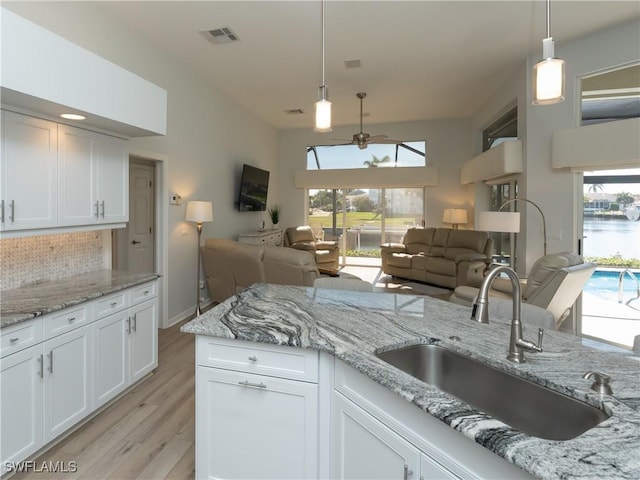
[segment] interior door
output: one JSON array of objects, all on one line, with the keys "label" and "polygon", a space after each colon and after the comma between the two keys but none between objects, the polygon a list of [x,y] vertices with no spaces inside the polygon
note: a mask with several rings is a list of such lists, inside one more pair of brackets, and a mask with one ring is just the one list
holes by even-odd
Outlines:
[{"label": "interior door", "polygon": [[129,221],[126,228],[116,231],[114,245],[115,250],[114,261],[117,269],[138,273],[147,273],[155,271],[155,190],[154,185],[155,169],[153,165],[140,164],[132,161],[129,168]]}]

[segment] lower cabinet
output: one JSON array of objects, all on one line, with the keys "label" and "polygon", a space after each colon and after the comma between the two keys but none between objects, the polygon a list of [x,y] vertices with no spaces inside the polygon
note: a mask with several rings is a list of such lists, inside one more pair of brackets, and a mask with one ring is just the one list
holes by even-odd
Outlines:
[{"label": "lower cabinet", "polygon": [[[52,314],[5,328],[0,331],[2,354],[0,365],[0,474],[11,469],[11,462],[21,462],[89,415],[99,407],[153,370],[157,365],[157,338],[158,306],[155,281],[144,285]],[[104,302],[115,311],[102,310]]]},{"label": "lower cabinet", "polygon": [[1,362],[0,377],[0,428],[1,432],[0,439],[2,459],[2,472],[4,474],[6,462],[17,462],[26,458],[40,448],[44,444],[43,415],[43,368],[42,345],[36,345],[3,358]]},{"label": "lower cabinet", "polygon": [[[315,383],[198,365],[196,371],[196,479],[309,479],[318,478],[318,387]],[[283,353],[282,362],[269,351],[252,352],[240,346],[235,352],[232,346],[222,346],[229,360],[237,363],[239,370],[244,369],[243,360],[256,363],[275,361],[285,376],[287,371],[286,360],[292,360]],[[217,356],[215,361],[224,361],[223,356]]]},{"label": "lower cabinet", "polygon": [[[370,415],[336,392],[334,398],[333,426],[334,430],[333,455],[333,478],[350,479],[420,479],[420,452],[415,447]],[[453,478],[442,474],[440,478]]]},{"label": "lower cabinet", "polygon": [[43,344],[44,380],[44,425],[45,431],[44,442],[50,441],[78,422],[93,410],[92,391],[93,371],[90,351],[92,343],[92,330],[90,326],[85,326],[49,340]]}]

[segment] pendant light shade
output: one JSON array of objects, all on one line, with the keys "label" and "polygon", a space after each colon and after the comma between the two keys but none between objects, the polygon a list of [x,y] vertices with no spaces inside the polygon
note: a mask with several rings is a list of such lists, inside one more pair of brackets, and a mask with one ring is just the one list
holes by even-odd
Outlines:
[{"label": "pendant light shade", "polygon": [[538,105],[546,105],[558,103],[565,100],[565,62],[561,59],[555,58],[554,49],[554,43],[550,33],[550,0],[547,0],[547,36],[543,41],[543,59],[534,66],[533,91],[533,104]]},{"label": "pendant light shade", "polygon": [[331,122],[331,103],[328,99],[328,90],[325,84],[325,0],[322,0],[322,84],[319,88],[319,98],[315,105],[315,117],[314,132],[323,133],[332,131]]},{"label": "pendant light shade", "polygon": [[331,102],[327,100],[327,87],[323,85],[319,89],[319,99],[315,104],[315,124],[314,131],[321,133],[332,131],[331,122]]}]

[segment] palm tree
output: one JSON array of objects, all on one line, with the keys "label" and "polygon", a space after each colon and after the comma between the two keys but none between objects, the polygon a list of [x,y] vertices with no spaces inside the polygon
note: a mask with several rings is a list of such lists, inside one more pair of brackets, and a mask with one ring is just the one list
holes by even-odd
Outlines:
[{"label": "palm tree", "polygon": [[372,155],[372,160],[367,160],[362,163],[369,168],[374,167],[378,167],[380,163],[381,164],[383,163],[387,163],[391,161],[389,155],[385,155],[383,158],[379,158],[375,155]]},{"label": "palm tree", "polygon": [[603,191],[604,189],[604,185],[602,184],[591,184],[589,187],[588,191],[592,193],[596,193],[599,191]]},{"label": "palm tree", "polygon": [[635,199],[631,193],[627,192],[621,192],[617,194],[616,195],[616,201],[624,206],[628,204],[634,203]]}]

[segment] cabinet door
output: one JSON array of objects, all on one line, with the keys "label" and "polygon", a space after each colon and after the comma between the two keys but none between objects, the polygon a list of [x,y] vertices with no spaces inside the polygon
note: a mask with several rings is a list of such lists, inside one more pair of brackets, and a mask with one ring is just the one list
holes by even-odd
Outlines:
[{"label": "cabinet door", "polygon": [[43,404],[42,353],[41,345],[37,345],[5,357],[1,360],[0,383],[0,428],[1,432],[0,439],[2,458],[2,473],[6,467],[5,462],[18,462],[23,460],[40,448],[43,444]]},{"label": "cabinet door", "polygon": [[197,367],[196,428],[196,478],[237,479],[292,479],[317,478],[318,473],[317,458],[317,394],[317,384],[248,374],[205,367]]},{"label": "cabinet door", "polygon": [[98,153],[100,162],[99,179],[99,213],[101,222],[110,223],[123,223],[128,221],[128,210],[129,194],[128,183],[129,173],[127,147],[125,141],[117,138],[104,135],[98,135]]},{"label": "cabinet door", "polygon": [[97,171],[98,167],[96,148],[97,133],[60,124],[58,132],[59,160],[59,221],[62,226],[94,224],[99,221],[99,215]]},{"label": "cabinet door", "polygon": [[129,356],[130,317],[127,310],[106,317],[93,323],[94,339],[94,350],[93,354],[94,362],[94,396],[97,408],[125,389],[129,383],[129,374],[128,370]]},{"label": "cabinet door", "polygon": [[3,110],[1,171],[2,181],[2,230],[15,230],[54,227],[57,223],[57,124],[51,122]]},{"label": "cabinet door", "polygon": [[131,307],[130,311],[131,319],[129,341],[130,339],[130,382],[134,382],[153,370],[157,365],[157,321],[158,314],[157,299],[153,299],[138,305]]},{"label": "cabinet door", "polygon": [[91,326],[85,326],[54,338],[44,343],[43,351],[45,368],[44,377],[45,394],[44,398],[45,412],[44,416],[45,434],[45,441],[49,441],[62,433],[92,411],[92,370],[93,359],[90,353],[92,336]]},{"label": "cabinet door", "polygon": [[423,453],[421,456],[420,480],[437,480],[446,479],[457,480],[461,478],[451,472],[429,456]]},{"label": "cabinet door", "polygon": [[340,479],[419,479],[420,453],[415,447],[370,415],[337,392],[333,393],[334,404],[332,426],[333,448],[332,463],[332,477]]}]

